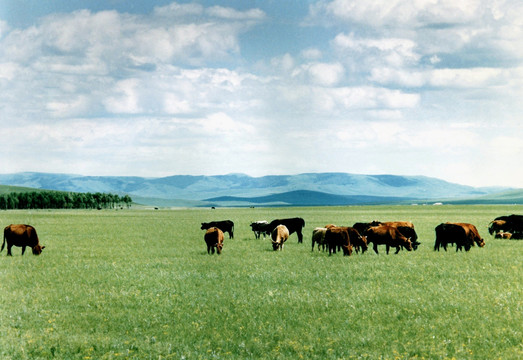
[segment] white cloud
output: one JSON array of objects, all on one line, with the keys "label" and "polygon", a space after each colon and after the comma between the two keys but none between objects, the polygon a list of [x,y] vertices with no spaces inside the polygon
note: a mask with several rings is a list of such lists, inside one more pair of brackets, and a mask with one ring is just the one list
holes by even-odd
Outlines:
[{"label": "white cloud", "polygon": [[109,112],[114,113],[136,114],[142,111],[142,109],[139,104],[139,98],[138,91],[139,81],[136,79],[128,79],[117,82],[112,92],[116,95],[108,98],[104,101],[106,107]]},{"label": "white cloud", "polygon": [[293,57],[288,53],[287,53],[282,56],[271,59],[271,65],[275,68],[288,73],[292,71],[295,65],[295,61]]},{"label": "white cloud", "polygon": [[341,81],[344,74],[344,69],[342,65],[338,63],[315,63],[307,66],[307,71],[313,83],[324,86],[333,86],[337,84]]},{"label": "white cloud", "polygon": [[[259,10],[172,3],[155,9],[149,14],[85,10],[51,15],[26,28],[12,28],[0,20],[0,123],[10,135],[0,152],[0,158],[9,160],[4,169],[99,173],[103,163],[113,163],[107,174],[158,176],[176,173],[205,173],[246,172],[257,175],[309,171],[389,172],[399,174],[425,174],[463,182],[517,184],[519,178],[495,179],[486,168],[500,170],[521,158],[520,138],[523,88],[522,7],[518,2],[501,0],[497,2],[433,0],[363,2],[365,1],[320,1],[311,7],[307,28],[298,20],[291,31],[271,32],[276,17]],[[303,34],[320,30],[305,41],[286,37],[298,30]],[[35,159],[30,169],[17,168],[26,159]],[[278,25],[284,30],[296,20],[291,17]]]},{"label": "white cloud", "polygon": [[380,0],[368,2],[353,0],[336,0],[328,2],[322,1],[311,7],[311,13],[313,17],[319,17],[336,18],[343,21],[352,21],[358,23],[371,23],[375,26],[405,26],[414,27],[427,24],[460,24],[474,20],[482,13],[488,13],[491,8],[484,5],[481,0],[464,0],[460,1],[446,0],[418,0],[414,1],[398,0]]},{"label": "white cloud", "polygon": [[505,79],[500,75],[503,75],[503,71],[499,69],[487,68],[474,68],[472,69],[438,69],[431,71],[428,75],[428,81],[430,85],[442,87],[462,87],[466,88],[471,87],[483,87],[491,85],[503,85]]},{"label": "white cloud", "polygon": [[322,53],[319,49],[313,48],[307,48],[301,52],[301,54],[305,59],[310,60],[317,60],[321,58],[323,54]]},{"label": "white cloud", "polygon": [[265,13],[259,9],[250,9],[246,11],[240,11],[230,8],[219,6],[214,6],[207,9],[206,13],[212,16],[218,17],[223,19],[236,20],[263,20],[265,17]]},{"label": "white cloud", "polygon": [[333,41],[334,46],[340,51],[347,52],[363,53],[367,56],[371,56],[382,59],[382,61],[390,66],[400,67],[409,64],[416,63],[420,60],[420,55],[416,53],[416,43],[410,39],[394,38],[383,38],[379,39],[365,38],[358,38],[352,33],[348,35],[343,33],[337,35]]}]

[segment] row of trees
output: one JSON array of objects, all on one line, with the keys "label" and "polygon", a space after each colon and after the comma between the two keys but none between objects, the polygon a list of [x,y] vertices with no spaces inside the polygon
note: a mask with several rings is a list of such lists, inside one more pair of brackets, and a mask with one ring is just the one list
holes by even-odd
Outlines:
[{"label": "row of trees", "polygon": [[104,193],[82,193],[66,192],[44,191],[33,192],[16,192],[0,195],[0,209],[93,209],[108,209],[122,207],[130,208],[132,203],[130,195],[120,196],[116,194]]}]

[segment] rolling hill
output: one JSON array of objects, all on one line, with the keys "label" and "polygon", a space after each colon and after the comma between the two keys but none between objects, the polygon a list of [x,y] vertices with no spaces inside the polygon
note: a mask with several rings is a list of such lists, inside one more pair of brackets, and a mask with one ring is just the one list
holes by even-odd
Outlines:
[{"label": "rolling hill", "polygon": [[479,188],[451,183],[435,178],[420,176],[366,175],[343,173],[310,173],[294,175],[278,175],[258,177],[252,177],[242,174],[234,174],[211,176],[200,176],[180,175],[158,178],[101,176],[86,176],[70,174],[59,174],[26,172],[11,174],[0,174],[0,184],[27,188],[77,192],[107,192],[121,194],[129,194],[136,202],[161,206],[227,206],[330,205],[379,204],[414,202],[419,200],[474,201],[512,203],[515,199],[521,203],[522,199],[517,190],[504,188]]}]

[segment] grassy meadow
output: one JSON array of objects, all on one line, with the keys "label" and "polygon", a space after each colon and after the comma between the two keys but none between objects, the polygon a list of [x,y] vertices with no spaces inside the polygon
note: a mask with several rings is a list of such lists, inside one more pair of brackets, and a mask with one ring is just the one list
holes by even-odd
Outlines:
[{"label": "grassy meadow", "polygon": [[[7,257],[5,248],[0,257],[0,359],[407,359],[523,359],[523,241],[493,239],[487,232],[487,224],[496,216],[523,212],[523,206],[397,206],[219,209],[64,211],[0,211],[0,224],[25,223],[35,226],[42,244],[46,246],[41,256],[33,256],[29,250],[22,258],[21,248],[13,247],[13,257]],[[372,220],[408,220],[414,222],[421,244],[417,251],[386,255],[383,246],[378,256],[372,251],[347,257],[311,251],[311,229],[330,223],[345,225]],[[434,252],[434,227],[445,220],[474,223],[488,244],[483,248],[473,247],[470,252]],[[273,252],[269,240],[255,240],[249,226],[250,221],[295,216],[305,218],[304,243],[298,245],[296,234],[291,235],[282,252]],[[235,221],[235,238],[230,240],[226,234],[222,255],[207,255],[200,223],[205,221],[229,219]]]}]

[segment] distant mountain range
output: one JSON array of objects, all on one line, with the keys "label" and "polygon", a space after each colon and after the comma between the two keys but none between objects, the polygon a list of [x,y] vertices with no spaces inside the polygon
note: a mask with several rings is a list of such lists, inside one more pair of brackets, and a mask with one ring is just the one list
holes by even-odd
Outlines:
[{"label": "distant mountain range", "polygon": [[[430,201],[467,201],[471,199],[481,202],[490,199],[499,199],[499,203],[513,203],[514,199],[521,201],[521,191],[507,188],[479,188],[451,183],[435,178],[421,176],[365,175],[343,173],[310,173],[295,175],[285,175],[253,177],[242,174],[234,174],[211,176],[198,176],[180,175],[157,178],[103,176],[87,176],[68,174],[59,174],[27,172],[20,173],[0,175],[0,184],[30,188],[77,192],[106,192],[130,195],[134,201],[142,204],[160,206],[283,206],[381,204]],[[516,191],[513,195],[506,191]]]}]

